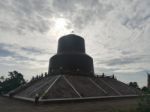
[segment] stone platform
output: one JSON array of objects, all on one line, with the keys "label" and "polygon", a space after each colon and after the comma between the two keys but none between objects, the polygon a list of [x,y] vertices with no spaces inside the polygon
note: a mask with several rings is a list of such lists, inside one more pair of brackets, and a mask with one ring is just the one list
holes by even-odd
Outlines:
[{"label": "stone platform", "polygon": [[30,83],[32,84],[29,83],[10,92],[9,95],[12,95],[12,97],[25,100],[34,101],[37,94],[38,94],[39,98],[39,101],[43,102],[52,101],[80,100],[97,99],[111,98],[132,97],[138,96],[141,92],[138,90],[134,88],[130,87],[126,84],[119,81],[118,80],[111,77],[103,77],[91,76],[87,76],[67,75],[52,75],[47,77],[46,77],[37,81]]}]

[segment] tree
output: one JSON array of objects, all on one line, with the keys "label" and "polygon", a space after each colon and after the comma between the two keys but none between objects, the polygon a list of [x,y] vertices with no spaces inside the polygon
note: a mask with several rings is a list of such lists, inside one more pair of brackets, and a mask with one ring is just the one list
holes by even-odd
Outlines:
[{"label": "tree", "polygon": [[129,86],[136,88],[139,88],[138,84],[136,83],[138,82],[131,82],[130,81]]},{"label": "tree", "polygon": [[1,83],[0,93],[7,93],[12,90],[15,89],[21,85],[26,83],[25,79],[24,79],[22,74],[16,71],[12,71],[14,72],[9,72],[8,77],[9,78],[7,78],[2,82]]},{"label": "tree", "polygon": [[48,75],[47,71],[46,73],[45,71],[44,77],[47,77]]},{"label": "tree", "polygon": [[150,94],[150,89],[149,88],[144,86],[141,90],[145,93]]},{"label": "tree", "polygon": [[5,80],[4,76],[1,76],[0,79],[1,83],[2,82]]}]

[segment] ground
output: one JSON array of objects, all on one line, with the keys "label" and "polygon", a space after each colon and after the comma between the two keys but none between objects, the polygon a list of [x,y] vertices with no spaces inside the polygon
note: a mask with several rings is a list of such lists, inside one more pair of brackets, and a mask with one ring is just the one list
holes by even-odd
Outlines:
[{"label": "ground", "polygon": [[84,102],[76,103],[64,103],[58,104],[58,103],[53,104],[49,103],[51,104],[36,105],[32,103],[22,101],[18,100],[10,99],[6,97],[0,97],[0,112],[34,112],[117,112],[115,111],[119,109],[124,110],[128,110],[136,108],[136,107],[138,103],[138,99],[124,99],[118,100],[100,101]]}]

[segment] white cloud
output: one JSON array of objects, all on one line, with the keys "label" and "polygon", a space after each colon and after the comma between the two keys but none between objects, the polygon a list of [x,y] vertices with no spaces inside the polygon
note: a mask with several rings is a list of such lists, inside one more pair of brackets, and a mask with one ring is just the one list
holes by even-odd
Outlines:
[{"label": "white cloud", "polygon": [[[150,2],[149,0],[84,0],[43,0],[45,1],[37,0],[4,0],[0,2],[0,44],[3,44],[3,57],[0,54],[0,67],[2,72],[5,73],[10,70],[17,69],[23,71],[26,75],[26,77],[30,77],[30,75],[39,73],[47,70],[49,57],[56,53],[57,45],[57,41],[59,37],[70,32],[74,30],[75,34],[78,34],[84,37],[86,42],[86,47],[87,53],[91,55],[94,59],[95,67],[95,71],[99,73],[105,72],[110,74],[114,73],[119,74],[142,74],[145,78],[145,71],[150,71],[150,37],[149,39],[150,31],[150,6],[149,8]],[[11,56],[4,56],[4,54],[8,54]],[[59,28],[59,24],[62,24],[61,28]],[[125,75],[120,75],[123,77]],[[137,77],[137,81],[139,80]]]}]

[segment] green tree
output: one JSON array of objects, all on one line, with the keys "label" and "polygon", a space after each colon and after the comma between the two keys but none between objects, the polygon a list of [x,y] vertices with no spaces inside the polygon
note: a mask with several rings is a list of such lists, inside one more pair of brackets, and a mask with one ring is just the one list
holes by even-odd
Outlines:
[{"label": "green tree", "polygon": [[22,74],[16,71],[12,71],[14,72],[9,72],[8,77],[9,78],[7,78],[2,82],[1,83],[0,93],[6,93],[20,86],[21,85],[26,83],[26,82]]},{"label": "green tree", "polygon": [[150,89],[149,88],[144,86],[141,90],[145,93],[148,94],[150,94]]}]

